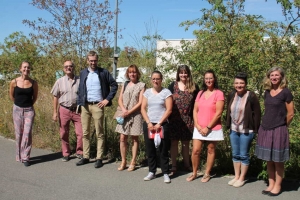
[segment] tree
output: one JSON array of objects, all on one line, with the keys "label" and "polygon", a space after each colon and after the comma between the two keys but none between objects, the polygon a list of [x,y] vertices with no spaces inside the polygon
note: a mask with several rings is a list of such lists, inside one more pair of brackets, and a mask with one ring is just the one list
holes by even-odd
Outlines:
[{"label": "tree", "polygon": [[[279,22],[265,22],[261,16],[251,15],[244,13],[244,0],[235,0],[221,1],[207,0],[211,5],[211,9],[202,9],[199,19],[185,21],[180,25],[188,29],[194,25],[200,26],[194,32],[196,39],[193,41],[181,41],[181,48],[171,48],[169,45],[160,52],[160,56],[164,53],[168,53],[169,57],[163,56],[164,66],[168,66],[167,69],[175,69],[174,65],[178,63],[185,64],[191,66],[194,77],[200,85],[202,81],[202,74],[209,69],[213,69],[217,74],[220,88],[227,94],[232,90],[233,79],[236,73],[240,71],[246,72],[249,78],[247,87],[257,93],[260,98],[263,95],[262,81],[268,69],[274,66],[281,66],[286,70],[287,76],[290,82],[289,87],[293,93],[296,111],[300,108],[299,99],[300,81],[299,77],[300,69],[300,54],[299,39],[300,37],[296,21],[293,22],[293,27],[290,22],[286,25]],[[287,164],[287,171],[293,176],[300,172],[300,167],[298,162],[300,149],[299,130],[299,125],[295,121],[299,121],[299,115],[296,114],[295,120],[289,129],[291,141],[291,154],[293,157]],[[229,169],[224,168],[226,162],[230,163],[229,145],[226,139],[220,148],[220,154],[217,163],[222,164],[222,171],[227,174]],[[261,167],[254,173],[259,174],[264,174],[263,168],[261,162],[254,159],[257,167]],[[263,106],[262,98],[260,99]]]},{"label": "tree", "polygon": [[98,49],[103,44],[110,44],[110,34],[113,33],[113,28],[110,24],[114,16],[114,12],[110,10],[110,5],[108,0],[103,0],[100,4],[95,0],[32,0],[32,5],[51,14],[53,18],[51,22],[42,18],[39,18],[35,21],[23,20],[23,23],[32,28],[34,32],[30,34],[32,39],[45,54],[51,53],[65,57],[79,58],[79,64],[81,67],[85,65],[85,54],[92,49]]},{"label": "tree", "polygon": [[[14,32],[4,39],[4,43],[0,45],[0,50],[2,53],[0,56],[0,69],[1,73],[7,76],[12,76],[13,76],[14,72],[18,72],[19,70],[19,65],[20,65],[22,61],[27,61],[31,63],[34,67],[35,63],[39,60],[39,54],[37,46],[28,38],[21,32]],[[10,79],[10,77],[6,78]]]}]

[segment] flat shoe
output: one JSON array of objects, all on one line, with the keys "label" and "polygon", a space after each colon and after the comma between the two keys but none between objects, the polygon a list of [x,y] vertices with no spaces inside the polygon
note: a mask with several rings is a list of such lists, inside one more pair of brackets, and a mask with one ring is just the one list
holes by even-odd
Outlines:
[{"label": "flat shoe", "polygon": [[238,180],[235,179],[233,179],[229,181],[228,184],[228,185],[233,186],[233,184]]},{"label": "flat shoe", "polygon": [[268,196],[272,196],[273,197],[277,196],[281,194],[281,191],[277,193],[276,194],[269,191]]},{"label": "flat shoe", "polygon": [[191,174],[187,179],[186,177],[186,181],[190,182],[194,180],[195,178],[196,180],[197,175]]},{"label": "flat shoe", "polygon": [[263,195],[267,195],[271,192],[269,191],[263,190],[262,193]]},{"label": "flat shoe", "polygon": [[232,185],[237,188],[238,187],[242,187],[245,183],[245,181],[240,181],[238,180]]},{"label": "flat shoe", "polygon": [[201,180],[202,183],[205,183],[209,181],[211,177],[209,174],[204,174],[204,175]]}]

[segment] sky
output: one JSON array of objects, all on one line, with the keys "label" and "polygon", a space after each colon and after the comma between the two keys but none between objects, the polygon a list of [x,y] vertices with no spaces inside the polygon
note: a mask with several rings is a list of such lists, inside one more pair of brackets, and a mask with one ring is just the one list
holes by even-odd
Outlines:
[{"label": "sky", "polygon": [[[126,46],[134,46],[135,42],[132,38],[135,36],[141,37],[146,35],[146,24],[152,24],[152,31],[157,30],[160,35],[165,39],[193,39],[192,29],[185,31],[184,27],[179,27],[180,23],[187,20],[191,20],[199,18],[201,15],[200,9],[205,8],[210,8],[210,5],[204,0],[124,0],[118,5],[121,12],[118,17],[118,28],[121,29],[122,38],[118,40],[117,44],[122,49]],[[40,10],[30,4],[31,0],[0,0],[0,43],[3,43],[5,38],[14,32],[22,31],[27,37],[31,31],[29,27],[22,24],[22,20],[26,19],[31,20],[35,20],[39,17],[46,19],[51,19],[49,14],[45,11]],[[284,21],[284,18],[281,7],[275,0],[268,0],[267,2],[264,0],[246,0],[245,7],[245,13],[261,15],[268,21]],[[114,11],[115,5],[116,0],[110,0],[111,6]],[[104,0],[96,0],[100,2]]]}]

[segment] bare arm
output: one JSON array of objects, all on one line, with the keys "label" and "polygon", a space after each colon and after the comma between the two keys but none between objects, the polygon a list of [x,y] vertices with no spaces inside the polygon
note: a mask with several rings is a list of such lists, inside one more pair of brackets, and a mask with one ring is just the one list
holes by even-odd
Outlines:
[{"label": "bare arm", "polygon": [[143,98],[143,94],[145,90],[145,88],[143,88],[140,92],[139,97],[139,101],[138,102],[133,108],[128,111],[127,115],[129,115],[133,113],[139,109],[140,109],[142,102]]},{"label": "bare arm", "polygon": [[33,98],[33,104],[36,102],[38,94],[38,84],[36,81],[33,86],[34,91]]},{"label": "bare arm", "polygon": [[124,85],[123,85],[120,92],[118,100],[118,104],[122,110],[124,118],[126,115],[128,115],[128,110],[124,107],[123,102],[123,97]]},{"label": "bare arm", "polygon": [[16,86],[16,84],[15,80],[12,80],[10,84],[9,96],[12,102],[13,101],[14,103],[14,89]]},{"label": "bare arm", "polygon": [[151,130],[153,129],[153,124],[151,123],[147,114],[147,110],[146,110],[148,105],[148,101],[146,97],[143,96],[142,100],[141,109],[141,113],[144,119],[148,126],[148,129]]},{"label": "bare arm", "polygon": [[202,128],[198,123],[198,121],[197,116],[199,107],[198,106],[198,102],[195,102],[194,106],[193,113],[194,126],[198,131],[200,133]]},{"label": "bare arm", "polygon": [[53,101],[53,115],[52,119],[55,121],[59,120],[58,119],[58,97],[54,96]]},{"label": "bare arm", "polygon": [[291,122],[294,116],[294,104],[292,100],[291,102],[287,103],[289,102],[286,102],[287,116],[286,115],[287,121],[287,125],[288,127]]},{"label": "bare arm", "polygon": [[207,125],[209,126],[205,127],[202,128],[202,133],[203,135],[207,135],[207,134],[210,130],[207,128],[208,127],[210,128],[214,127],[215,124],[220,120],[224,107],[224,102],[223,100],[221,101],[217,101],[216,104],[216,112],[210,123]]},{"label": "bare arm", "polygon": [[[165,101],[166,110],[165,111],[159,122],[162,123],[166,121],[172,112],[173,102],[173,100],[172,96],[170,96],[166,98]],[[154,127],[156,129],[160,128],[161,126],[162,125],[157,123]]]}]

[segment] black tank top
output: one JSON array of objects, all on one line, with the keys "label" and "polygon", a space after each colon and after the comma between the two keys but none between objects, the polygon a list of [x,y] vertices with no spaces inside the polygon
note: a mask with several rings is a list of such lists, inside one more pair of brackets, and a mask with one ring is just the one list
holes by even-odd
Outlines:
[{"label": "black tank top", "polygon": [[33,87],[34,81],[32,81],[32,86],[28,88],[21,88],[17,86],[14,89],[14,104],[20,107],[29,107],[33,106],[33,97],[34,91]]}]

